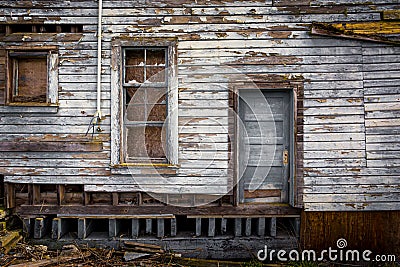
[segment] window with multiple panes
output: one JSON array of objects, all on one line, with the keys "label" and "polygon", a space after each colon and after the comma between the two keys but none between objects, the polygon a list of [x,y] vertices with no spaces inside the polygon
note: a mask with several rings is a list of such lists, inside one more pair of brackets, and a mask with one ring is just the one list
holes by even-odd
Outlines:
[{"label": "window with multiple panes", "polygon": [[132,48],[128,47],[123,49],[123,107],[124,119],[123,117],[124,158],[125,162],[131,162],[149,160],[153,162],[167,162],[166,155],[166,146],[167,130],[168,126],[166,122],[168,111],[168,47],[138,47]]}]

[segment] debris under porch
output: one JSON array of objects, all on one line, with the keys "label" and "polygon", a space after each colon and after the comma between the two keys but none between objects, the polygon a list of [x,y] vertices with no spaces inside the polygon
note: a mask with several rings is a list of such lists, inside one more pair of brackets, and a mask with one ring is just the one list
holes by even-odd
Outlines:
[{"label": "debris under porch", "polygon": [[55,249],[59,249],[66,244],[73,243],[104,247],[121,248],[123,241],[132,241],[163,246],[164,251],[170,250],[188,257],[236,259],[250,258],[266,245],[271,248],[278,249],[290,249],[297,248],[300,229],[300,211],[283,204],[247,204],[236,206],[229,204],[229,196],[204,206],[194,207],[179,207],[162,203],[141,192],[122,193],[84,192],[84,186],[71,185],[12,184],[7,183],[6,187],[8,207],[15,208],[16,213],[22,219],[24,233],[34,244],[43,244]]},{"label": "debris under porch", "polygon": [[123,241],[130,240],[143,243],[160,245],[166,250],[170,250],[188,257],[237,259],[242,258],[251,258],[255,253],[266,245],[271,248],[278,249],[290,249],[297,248],[300,222],[299,217],[238,217],[234,218],[221,216],[217,217],[211,217],[184,215],[176,216],[172,214],[152,215],[120,216],[110,215],[104,216],[70,215],[60,214],[56,216],[27,217],[23,219],[24,233],[36,244],[45,244],[51,248],[58,249],[63,245],[68,243],[89,244],[95,246],[105,246],[120,249]]}]

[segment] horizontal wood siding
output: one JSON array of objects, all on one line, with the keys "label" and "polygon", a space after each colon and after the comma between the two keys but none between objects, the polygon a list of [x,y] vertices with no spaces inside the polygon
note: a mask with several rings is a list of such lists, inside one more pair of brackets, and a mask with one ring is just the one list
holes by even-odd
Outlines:
[{"label": "horizontal wood siding", "polygon": [[[105,118],[85,135],[96,109],[97,1],[0,1],[0,23],[30,22],[64,24],[83,24],[83,34],[13,34],[2,37],[1,46],[41,45],[57,46],[59,55],[59,86],[58,107],[56,111],[42,108],[41,112],[35,112],[35,107],[25,108],[1,107],[0,142],[87,142],[102,143],[101,151],[69,151],[58,149],[42,151],[11,150],[0,152],[0,174],[4,174],[7,183],[84,184],[93,191],[105,184],[119,190],[117,185],[128,184],[133,191],[138,189],[129,169],[110,166],[111,100],[111,40],[119,38],[177,37],[179,102],[179,168],[165,174],[172,186],[165,188],[191,194],[209,192],[218,195],[226,194],[233,182],[233,127],[229,111],[231,107],[229,90],[239,81],[234,79],[240,74],[256,77],[279,88],[278,83],[301,83],[298,104],[298,151],[296,167],[299,203],[307,210],[382,210],[399,209],[400,180],[399,108],[399,47],[352,40],[310,35],[311,22],[379,21],[383,10],[399,9],[398,2],[381,0],[349,2],[341,0],[261,1],[208,0],[188,1],[136,1],[103,1],[102,110]],[[130,168],[134,175],[143,183],[154,174],[140,168]],[[0,51],[0,95],[4,81],[4,52]],[[153,191],[160,192],[164,185],[152,179]]]}]

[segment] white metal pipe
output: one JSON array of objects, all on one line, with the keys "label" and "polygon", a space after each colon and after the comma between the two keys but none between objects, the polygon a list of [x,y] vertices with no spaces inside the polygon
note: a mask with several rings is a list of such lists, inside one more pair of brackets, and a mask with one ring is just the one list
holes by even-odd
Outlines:
[{"label": "white metal pipe", "polygon": [[98,20],[97,41],[97,110],[95,116],[96,116],[101,119],[102,119],[101,105],[101,89],[102,83],[101,85],[102,65],[102,17],[103,1],[101,0],[97,0],[99,1],[98,12]]}]

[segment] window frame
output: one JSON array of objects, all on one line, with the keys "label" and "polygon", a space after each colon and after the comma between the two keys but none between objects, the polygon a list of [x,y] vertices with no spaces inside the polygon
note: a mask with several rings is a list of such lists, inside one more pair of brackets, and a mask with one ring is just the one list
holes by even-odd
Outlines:
[{"label": "window frame", "polygon": [[[146,74],[147,65],[146,64],[146,56],[147,50],[155,49],[164,50],[164,58],[165,62],[164,69],[168,70],[169,63],[168,54],[168,47],[156,46],[158,47],[124,47],[122,51],[123,68],[122,79],[123,80],[122,87],[123,114],[126,114],[126,108],[127,88],[133,88],[142,90],[146,90],[146,88],[152,88],[165,89],[166,97],[166,114],[168,114],[168,83],[168,75],[165,75],[164,82],[154,82],[154,83],[146,81],[146,75],[144,75],[144,80],[142,83],[138,82],[132,83],[127,83],[126,80],[127,75],[126,52],[134,50],[144,51],[144,59],[145,61],[143,66],[144,74]],[[128,159],[127,136],[127,127],[133,127],[162,126],[164,123],[164,121],[153,121],[149,120],[139,121],[128,121],[127,116],[123,116],[122,121],[122,129],[123,145],[121,153],[123,157],[123,161],[127,163],[133,162],[138,163],[148,160],[148,158],[138,158]],[[151,158],[152,162],[162,163],[166,163],[166,159],[168,152],[169,148],[165,146],[166,151],[164,157],[160,158]],[[151,103],[144,102],[143,105],[147,112],[147,108],[146,106]]]},{"label": "window frame", "polygon": [[[59,81],[58,74],[58,50],[54,47],[7,47],[6,50],[6,75],[5,106],[53,106],[58,104],[58,85]],[[32,59],[39,58],[42,57],[46,57],[47,67],[46,102],[37,102],[33,101],[23,102],[13,101],[15,88],[14,69],[14,62],[20,59],[25,58]]]},{"label": "window frame", "polygon": [[[176,166],[178,163],[178,118],[177,101],[178,103],[177,55],[176,51],[177,43],[176,38],[144,38],[139,41],[132,38],[132,40],[128,39],[117,39],[112,41],[111,70],[111,166],[118,167],[122,167],[132,165],[138,166],[143,165]],[[166,149],[165,154],[167,162],[150,162],[149,158],[146,162],[131,162],[125,160],[125,146],[126,144],[124,134],[124,88],[125,82],[124,49],[131,49],[143,48],[165,48],[167,53],[166,60],[168,60],[168,66],[166,66],[167,110],[167,117],[165,123],[167,124],[165,145]]]}]

